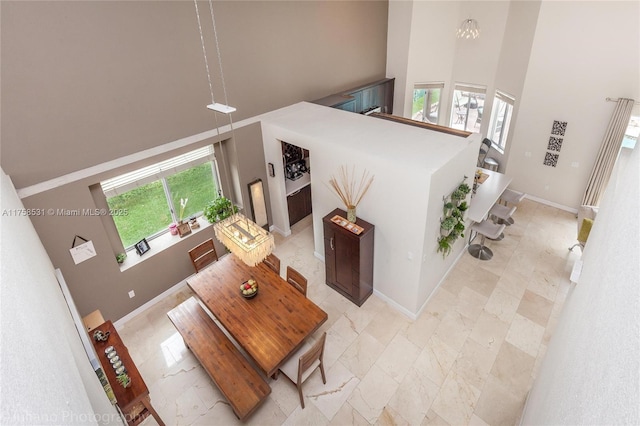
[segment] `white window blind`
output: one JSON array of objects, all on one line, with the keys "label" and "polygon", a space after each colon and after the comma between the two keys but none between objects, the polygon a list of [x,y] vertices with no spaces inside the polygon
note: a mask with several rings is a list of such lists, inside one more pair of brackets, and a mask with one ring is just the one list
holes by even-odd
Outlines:
[{"label": "white window blind", "polygon": [[487,87],[470,84],[462,83],[456,83],[454,89],[455,90],[472,93],[485,94],[486,92],[486,88]]},{"label": "white window blind", "polygon": [[143,186],[152,182],[214,159],[214,149],[212,144],[161,162],[101,182],[101,186],[104,193],[108,198],[124,193],[138,187]]},{"label": "white window blind", "polygon": [[442,82],[435,82],[433,83],[416,83],[414,86],[414,90],[423,89],[427,90],[430,89],[440,89],[444,88],[444,83]]},{"label": "white window blind", "polygon": [[508,104],[513,106],[515,101],[514,97],[511,96],[505,93],[498,91],[496,91],[495,96],[495,98],[499,99]]}]

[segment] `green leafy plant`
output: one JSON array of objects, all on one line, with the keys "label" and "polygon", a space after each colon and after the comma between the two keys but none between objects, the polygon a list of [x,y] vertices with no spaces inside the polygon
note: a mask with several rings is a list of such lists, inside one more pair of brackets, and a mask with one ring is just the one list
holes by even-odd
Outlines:
[{"label": "green leafy plant", "polygon": [[120,373],[116,378],[119,384],[125,388],[126,388],[131,384],[131,380],[130,376],[126,373]]},{"label": "green leafy plant", "polygon": [[463,212],[467,210],[469,206],[468,205],[466,201],[464,201],[457,207],[457,209]]},{"label": "green leafy plant", "polygon": [[438,239],[438,247],[437,251],[442,253],[444,259],[451,252],[452,248],[451,243],[448,236],[443,236]]},{"label": "green leafy plant", "polygon": [[455,207],[455,205],[451,202],[449,201],[444,204],[444,214],[445,216],[449,216],[451,212]]},{"label": "green leafy plant", "polygon": [[441,224],[441,228],[448,231],[451,231],[454,227],[458,221],[452,216],[451,216],[445,219]]},{"label": "green leafy plant", "polygon": [[122,253],[118,253],[116,256],[116,259],[118,264],[122,264],[125,260],[127,258],[127,254],[123,252]]},{"label": "green leafy plant", "polygon": [[458,237],[464,238],[464,234],[463,233],[465,229],[465,226],[463,222],[459,221],[458,221],[454,227],[453,231],[457,237],[460,236]]},{"label": "green leafy plant", "polygon": [[233,214],[238,212],[238,208],[236,206],[232,206],[232,204],[230,200],[224,197],[218,197],[207,204],[203,211],[203,214],[207,220],[211,223],[215,223],[227,218]]},{"label": "green leafy plant", "polygon": [[465,196],[471,192],[471,189],[468,184],[467,184],[463,182],[458,186],[458,190],[462,192]]},{"label": "green leafy plant", "polygon": [[466,198],[466,194],[462,190],[458,189],[456,189],[451,195],[452,200],[462,200]]}]

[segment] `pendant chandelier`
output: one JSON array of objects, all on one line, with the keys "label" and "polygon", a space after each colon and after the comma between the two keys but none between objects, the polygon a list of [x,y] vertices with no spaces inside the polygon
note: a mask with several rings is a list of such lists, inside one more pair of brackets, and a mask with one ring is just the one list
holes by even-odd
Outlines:
[{"label": "pendant chandelier", "polygon": [[[275,244],[273,235],[240,212],[236,212],[227,218],[214,224],[214,232],[217,239],[232,253],[249,266],[254,266],[261,262],[273,251]],[[215,102],[213,91],[213,86],[207,56],[197,0],[193,0],[195,7],[202,46],[206,71],[210,90],[211,103],[206,107],[214,112],[215,123],[225,172],[227,171],[226,155],[220,137],[217,114],[221,113],[228,117],[231,131],[231,144],[234,150],[236,159],[238,157],[235,142],[235,138],[231,113],[237,109],[228,105],[227,93],[223,74],[221,56],[213,11],[212,0],[208,2],[210,11],[220,76],[224,95],[224,104]],[[233,200],[230,196],[232,212],[234,208]]]},{"label": "pendant chandelier", "polygon": [[474,39],[478,38],[480,34],[480,30],[479,25],[477,20],[469,18],[464,20],[461,24],[456,33],[457,38],[467,39],[471,38]]}]

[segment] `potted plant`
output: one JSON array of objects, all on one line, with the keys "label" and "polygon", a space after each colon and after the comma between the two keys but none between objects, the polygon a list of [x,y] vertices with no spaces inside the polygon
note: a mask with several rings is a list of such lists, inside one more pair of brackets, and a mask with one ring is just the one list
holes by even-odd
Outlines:
[{"label": "potted plant", "polygon": [[457,221],[455,217],[451,216],[450,216],[446,218],[441,223],[441,235],[445,237],[449,235],[458,221]]},{"label": "potted plant", "polygon": [[444,258],[450,253],[452,249],[449,237],[445,236],[443,236],[438,239],[438,247],[437,251],[442,253]]},{"label": "potted plant", "polygon": [[122,373],[118,375],[117,374],[116,380],[117,378],[118,383],[125,388],[129,387],[131,383],[131,379],[129,375],[126,373]]},{"label": "potted plant", "polygon": [[462,183],[458,186],[458,190],[460,190],[465,196],[471,192],[471,189],[468,184],[464,183]]},{"label": "potted plant", "polygon": [[127,256],[128,255],[124,252],[120,253],[119,252],[116,256],[117,263],[120,264],[124,263],[125,260]]},{"label": "potted plant", "polygon": [[444,204],[444,215],[446,216],[450,216],[452,211],[455,207],[453,203],[450,201],[449,201]]},{"label": "potted plant", "polygon": [[233,214],[238,212],[238,208],[236,206],[232,206],[232,204],[230,200],[224,197],[218,197],[207,204],[203,211],[203,215],[210,223],[214,223],[218,222],[227,218]]},{"label": "potted plant", "polygon": [[451,197],[452,201],[457,205],[458,205],[466,198],[466,194],[462,190],[458,189],[455,189],[451,195]]},{"label": "potted plant", "polygon": [[454,234],[455,232],[456,237],[460,236],[458,237],[464,238],[464,234],[463,233],[465,229],[465,226],[463,222],[459,221],[454,225],[453,232]]}]

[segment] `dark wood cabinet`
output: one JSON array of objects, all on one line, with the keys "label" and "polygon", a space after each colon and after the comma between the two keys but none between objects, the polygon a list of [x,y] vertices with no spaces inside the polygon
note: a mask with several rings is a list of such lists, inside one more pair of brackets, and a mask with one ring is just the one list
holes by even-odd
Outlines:
[{"label": "dark wood cabinet", "polygon": [[336,209],[323,218],[326,283],[331,287],[359,306],[372,294],[373,288],[374,229],[373,225],[361,219],[357,219],[356,224],[364,229],[359,235],[331,221],[336,214],[346,219],[346,212],[340,209]]},{"label": "dark wood cabinet", "polygon": [[287,197],[287,201],[289,217],[289,222],[290,226],[296,223],[305,217],[312,213],[311,185],[307,185]]},{"label": "dark wood cabinet", "polygon": [[365,85],[353,88],[344,92],[337,93],[318,100],[313,101],[314,103],[352,112],[361,113],[365,113],[375,108],[380,108],[380,112],[389,114],[393,114],[394,78],[386,78]]}]

